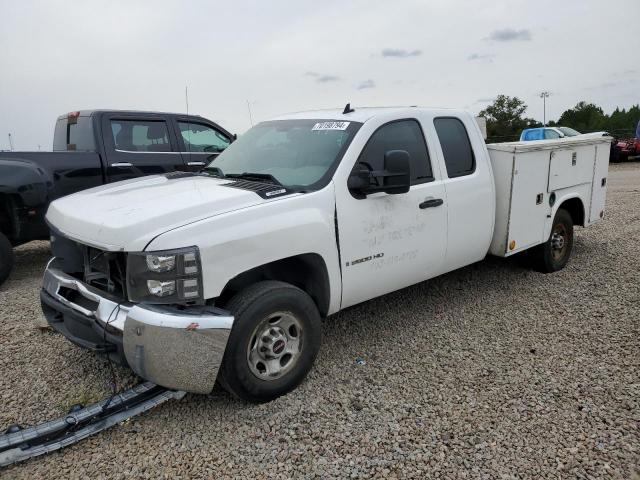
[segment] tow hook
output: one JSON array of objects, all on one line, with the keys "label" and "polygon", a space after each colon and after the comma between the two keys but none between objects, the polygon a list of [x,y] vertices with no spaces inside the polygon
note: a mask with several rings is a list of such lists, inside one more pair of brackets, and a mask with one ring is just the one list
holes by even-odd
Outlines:
[{"label": "tow hook", "polygon": [[149,382],[144,382],[124,392],[109,396],[102,400],[87,407],[77,404],[72,406],[68,413],[58,418],[38,425],[25,428],[15,424],[8,427],[0,438],[0,466],[5,466],[60,449],[70,445],[172,399],[179,400],[187,393],[183,391],[172,391]]}]

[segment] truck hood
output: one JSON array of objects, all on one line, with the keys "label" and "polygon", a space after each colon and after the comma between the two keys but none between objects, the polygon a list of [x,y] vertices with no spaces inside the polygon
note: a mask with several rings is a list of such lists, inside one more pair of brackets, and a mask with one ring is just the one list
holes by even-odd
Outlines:
[{"label": "truck hood", "polygon": [[181,175],[161,175],[139,178],[93,188],[51,202],[46,218],[50,225],[64,235],[85,244],[112,251],[124,250],[129,251],[143,250],[152,239],[169,230],[203,219],[266,202],[255,192],[227,186],[231,180],[206,176],[185,174]]}]

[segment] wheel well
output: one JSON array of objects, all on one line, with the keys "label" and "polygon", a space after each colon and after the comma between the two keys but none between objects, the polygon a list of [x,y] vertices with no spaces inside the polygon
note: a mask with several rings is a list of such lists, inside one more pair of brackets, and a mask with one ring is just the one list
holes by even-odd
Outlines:
[{"label": "wheel well", "polygon": [[584,226],[585,218],[585,214],[583,202],[580,198],[572,198],[563,202],[559,207],[559,209],[563,209],[567,211],[570,215],[574,224]]},{"label": "wheel well", "polygon": [[242,273],[230,280],[225,286],[220,295],[216,300],[216,304],[223,305],[229,301],[233,295],[250,285],[263,280],[277,280],[286,282],[296,286],[309,294],[316,304],[322,317],[328,314],[330,299],[330,289],[328,273],[325,263],[321,256],[317,254],[303,254],[267,263]]}]

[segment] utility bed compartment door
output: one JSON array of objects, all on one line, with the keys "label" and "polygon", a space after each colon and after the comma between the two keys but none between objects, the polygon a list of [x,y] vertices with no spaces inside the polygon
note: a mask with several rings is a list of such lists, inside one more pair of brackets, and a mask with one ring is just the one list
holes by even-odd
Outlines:
[{"label": "utility bed compartment door", "polygon": [[593,223],[600,220],[601,212],[604,212],[605,207],[607,179],[610,151],[609,145],[605,144],[595,145],[595,164],[593,170],[593,181],[591,202],[588,223]]},{"label": "utility bed compartment door", "polygon": [[565,188],[592,182],[594,159],[593,153],[594,149],[591,145],[569,149],[558,149],[550,152],[550,163],[548,193]]},{"label": "utility bed compartment door", "polygon": [[542,155],[538,152],[529,152],[515,155],[514,166],[511,205],[509,216],[507,247],[511,242],[515,242],[515,249],[509,248],[509,253],[515,253],[542,242],[545,222],[550,209],[545,189],[547,182],[549,167],[546,155]]}]

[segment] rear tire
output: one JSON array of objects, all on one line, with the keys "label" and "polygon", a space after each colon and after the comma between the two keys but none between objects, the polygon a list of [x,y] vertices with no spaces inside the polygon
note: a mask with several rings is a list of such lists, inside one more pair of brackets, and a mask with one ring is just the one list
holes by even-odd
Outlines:
[{"label": "rear tire", "polygon": [[0,233],[0,285],[2,285],[7,279],[14,265],[14,256],[13,247],[10,241],[4,234]]},{"label": "rear tire", "polygon": [[534,269],[543,273],[550,273],[558,271],[564,268],[568,262],[572,253],[574,241],[573,224],[572,218],[568,211],[559,208],[555,216],[550,237],[546,242],[531,249],[531,253],[532,265]]},{"label": "rear tire", "polygon": [[309,295],[295,286],[279,281],[263,281],[250,286],[237,294],[225,306],[234,316],[234,322],[220,371],[219,382],[225,389],[238,398],[252,402],[264,402],[272,400],[291,391],[302,382],[312,367],[321,343],[321,320],[317,307]]}]

